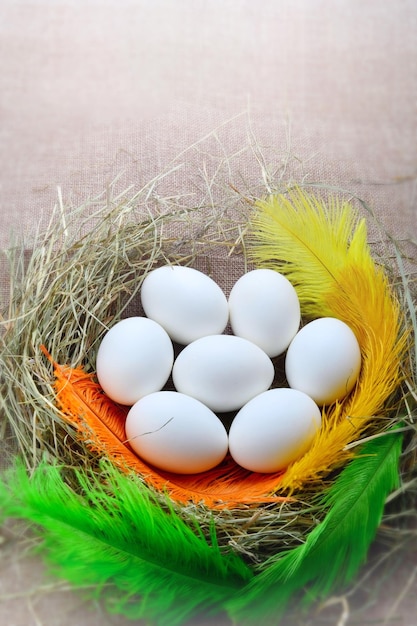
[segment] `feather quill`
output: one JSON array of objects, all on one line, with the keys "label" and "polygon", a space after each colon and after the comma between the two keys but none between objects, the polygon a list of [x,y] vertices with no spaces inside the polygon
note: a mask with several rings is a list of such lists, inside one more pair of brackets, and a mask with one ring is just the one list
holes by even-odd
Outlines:
[{"label": "feather quill", "polygon": [[323,410],[322,428],[309,451],[298,461],[289,466],[276,487],[277,491],[293,492],[309,482],[319,481],[331,470],[342,467],[354,453],[345,446],[359,438],[372,425],[381,425],[379,416],[391,394],[396,391],[402,380],[402,361],[407,345],[407,332],[403,330],[404,322],[399,303],[391,289],[385,271],[374,262],[368,245],[365,219],[359,220],[351,205],[332,197],[326,206],[321,199],[296,188],[284,194],[271,197],[259,202],[251,220],[249,253],[256,266],[273,268],[287,276],[297,290],[304,319],[327,316],[336,317],[348,324],[356,334],[362,352],[362,365],[360,377],[352,393],[345,399]]},{"label": "feather quill", "polygon": [[77,495],[65,482],[64,471],[55,465],[40,464],[30,478],[22,464],[18,465],[0,480],[0,517],[15,517],[31,522],[38,528],[42,540],[41,549],[45,552],[53,573],[69,581],[75,587],[104,600],[109,611],[162,626],[176,626],[203,612],[219,612],[230,597],[253,576],[252,572],[237,555],[218,548],[214,526],[210,540],[206,540],[196,521],[194,526],[185,524],[167,501],[165,510],[139,479],[122,473],[107,462],[102,464],[100,478],[91,471],[80,470],[76,473],[81,490]]},{"label": "feather quill", "polygon": [[288,496],[278,496],[272,493],[283,472],[271,475],[252,473],[237,465],[229,455],[219,466],[201,474],[183,475],[162,471],[147,464],[136,455],[127,442],[124,427],[128,408],[115,403],[104,394],[94,375],[86,372],[81,368],[72,368],[55,363],[44,345],[40,348],[54,366],[56,401],[65,420],[76,428],[78,437],[94,452],[109,459],[124,473],[136,472],[149,485],[160,491],[166,491],[176,501],[185,504],[191,501],[196,503],[203,502],[212,508],[225,508],[236,504],[277,503],[289,500]]},{"label": "feather quill", "polygon": [[399,485],[399,459],[401,451],[402,437],[394,430],[363,445],[359,456],[350,462],[327,491],[320,495],[321,503],[328,511],[324,519],[307,537],[305,543],[285,554],[275,555],[266,563],[262,572],[246,585],[243,591],[227,602],[228,610],[240,625],[256,622],[276,625],[288,602],[304,590],[303,603],[306,607],[351,581],[366,558],[369,547],[375,536],[382,517],[385,501],[390,492]]}]

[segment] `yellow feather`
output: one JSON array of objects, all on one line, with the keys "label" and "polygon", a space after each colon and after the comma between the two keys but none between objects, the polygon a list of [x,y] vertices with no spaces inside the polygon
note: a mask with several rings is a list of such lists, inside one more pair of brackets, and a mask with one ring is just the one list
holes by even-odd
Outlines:
[{"label": "yellow feather", "polygon": [[347,444],[357,440],[373,426],[380,426],[385,404],[402,380],[402,359],[405,352],[407,340],[401,308],[390,286],[386,274],[373,260],[367,241],[366,220],[359,220],[351,205],[333,198],[326,204],[320,199],[297,188],[284,195],[273,196],[257,203],[257,209],[251,221],[251,245],[248,251],[256,266],[273,268],[287,276],[297,290],[304,319],[328,316],[337,317],[348,324],[356,334],[362,352],[362,366],[359,379],[353,391],[342,401],[323,409],[321,430],[307,453],[289,467],[277,487],[277,491],[293,491],[321,479],[332,470],[342,465],[353,453],[351,449],[346,449]]}]

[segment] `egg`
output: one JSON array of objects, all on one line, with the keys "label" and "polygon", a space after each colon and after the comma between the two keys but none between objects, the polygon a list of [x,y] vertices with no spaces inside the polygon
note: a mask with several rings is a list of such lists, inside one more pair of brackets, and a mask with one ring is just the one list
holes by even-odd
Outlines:
[{"label": "egg", "polygon": [[160,390],[166,383],[170,375],[174,359],[174,352],[172,342],[165,330],[154,321],[143,317],[129,317],[115,324],[104,336],[99,347],[96,360],[96,369],[98,381],[106,394],[114,401],[126,405],[132,405],[144,395]]},{"label": "egg", "polygon": [[286,277],[276,271],[269,269],[257,269],[248,272],[239,278],[233,286],[228,299],[230,322],[234,334],[247,339],[259,346],[271,357],[276,357],[284,352],[299,329],[300,321],[300,305],[296,290]]},{"label": "egg", "polygon": [[196,399],[174,391],[161,391],[146,396],[133,405],[127,416],[125,427],[127,440],[135,453],[145,461],[160,469],[181,474],[192,474],[206,471],[218,465],[225,457],[228,450],[228,438],[226,430],[219,418],[207,407]]},{"label": "egg", "polygon": [[146,316],[161,324],[175,342],[185,345],[206,335],[219,334],[223,332],[228,322],[228,305],[226,296],[218,284],[208,276],[196,269],[185,266],[174,266],[167,265],[158,268],[150,272],[144,280],[141,289],[141,302]]},{"label": "egg", "polygon": [[201,338],[191,343],[183,349],[175,360],[172,372],[172,376],[175,388],[180,392],[187,394],[201,401],[215,412],[226,412],[238,409],[254,396],[269,388],[274,378],[274,367],[272,362],[265,352],[248,340],[231,335],[213,335]]},{"label": "egg", "polygon": [[244,405],[236,415],[231,425],[229,433],[229,451],[236,463],[250,471],[265,473],[277,472],[284,469],[291,463],[300,458],[309,448],[321,424],[321,414],[319,408],[311,398],[302,392],[286,388],[274,388],[260,394]]},{"label": "egg", "polygon": [[285,362],[285,371],[289,386],[304,392],[311,396],[318,405],[325,405],[341,399],[353,389],[359,375],[361,366],[361,353],[359,344],[354,333],[350,327],[339,319],[328,317],[323,317],[306,324],[295,336],[288,349]]}]

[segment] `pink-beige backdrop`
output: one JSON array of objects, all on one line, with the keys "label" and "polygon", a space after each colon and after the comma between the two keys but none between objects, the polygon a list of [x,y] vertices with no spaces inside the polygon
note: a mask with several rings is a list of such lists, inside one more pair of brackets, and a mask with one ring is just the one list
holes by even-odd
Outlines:
[{"label": "pink-beige backdrop", "polygon": [[[0,248],[5,249],[22,235],[30,248],[37,227],[46,225],[61,192],[64,203],[78,205],[102,190],[118,176],[118,187],[137,189],[162,171],[179,166],[168,180],[174,194],[197,194],[201,175],[222,163],[242,188],[263,183],[257,149],[265,156],[265,165],[282,170],[289,155],[295,178],[345,189],[361,196],[397,240],[417,240],[417,3],[412,0],[385,3],[375,0],[109,0],[2,0],[0,7]],[[9,529],[0,548],[0,614],[2,623],[12,626],[66,626],[70,624],[126,624],[123,619],[104,615],[99,607],[87,605],[80,597],[50,582],[37,559],[17,557],[16,529]],[[386,592],[372,603],[372,590],[382,584],[377,575],[368,584],[369,606],[360,618],[351,615],[339,624],[347,626],[373,619],[398,626],[414,626],[417,606],[413,590],[417,573],[411,556],[394,578],[384,582]],[[7,277],[3,270],[0,276],[1,293],[7,293]]]}]

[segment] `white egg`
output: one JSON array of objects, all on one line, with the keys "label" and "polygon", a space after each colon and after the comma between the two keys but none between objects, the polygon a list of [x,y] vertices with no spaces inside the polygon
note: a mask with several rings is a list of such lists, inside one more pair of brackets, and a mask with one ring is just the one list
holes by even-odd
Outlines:
[{"label": "white egg", "polygon": [[99,347],[96,362],[96,368],[98,380],[105,393],[116,402],[126,405],[132,405],[140,398],[145,395],[162,389],[170,375],[174,359],[174,352],[172,342],[165,330],[154,321],[143,317],[129,317],[115,324],[105,335]]},{"label": "white egg", "polygon": [[310,397],[299,391],[286,388],[275,388],[258,395],[241,408],[233,420],[229,433],[229,446],[230,454],[237,463],[246,469],[255,472],[267,473],[276,472],[286,468],[289,464],[298,459],[308,450],[321,424],[321,414],[319,408]]},{"label": "white egg", "polygon": [[144,280],[141,289],[141,301],[146,316],[156,321],[164,327],[174,342],[185,345],[201,337],[213,334],[219,334],[223,332],[228,322],[228,309],[227,298],[217,283],[208,276],[196,269],[184,266],[163,266],[150,272]]},{"label": "white egg", "polygon": [[245,339],[230,335],[213,335],[196,340],[184,348],[174,363],[172,374],[175,387],[178,391],[196,398],[216,412],[224,412],[236,410],[256,395],[269,388],[274,378],[274,367],[270,358],[259,347]]},{"label": "white egg", "polygon": [[293,286],[284,275],[270,269],[256,269],[244,274],[234,285],[230,293],[228,302],[231,327],[235,335],[248,339],[260,347],[271,357],[278,356],[284,352],[299,329],[300,321],[300,306],[297,294]]},{"label": "white egg", "polygon": [[228,448],[228,438],[226,430],[219,418],[208,408],[197,400],[186,395],[172,391],[162,391],[148,395],[137,402],[128,413],[125,426],[127,440],[134,451],[145,461],[163,470],[184,474],[198,473],[206,471],[216,466],[225,458]]},{"label": "white egg", "polygon": [[361,354],[360,347],[354,333],[348,325],[336,318],[327,317],[317,319],[305,325],[297,334],[289,346],[286,357],[285,368],[287,380],[290,387],[303,391],[312,397],[318,405],[329,404],[346,396],[353,388],[358,378],[361,366]]}]

